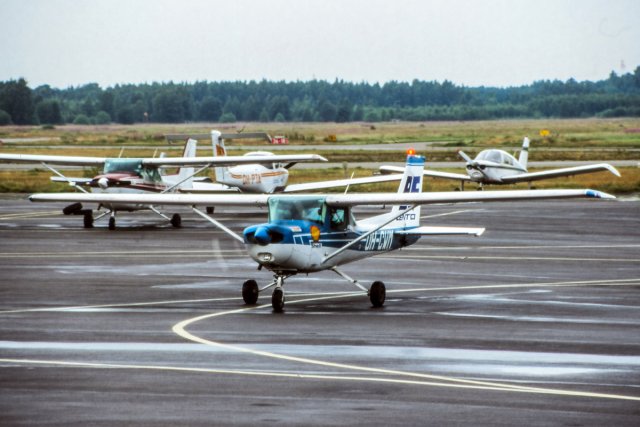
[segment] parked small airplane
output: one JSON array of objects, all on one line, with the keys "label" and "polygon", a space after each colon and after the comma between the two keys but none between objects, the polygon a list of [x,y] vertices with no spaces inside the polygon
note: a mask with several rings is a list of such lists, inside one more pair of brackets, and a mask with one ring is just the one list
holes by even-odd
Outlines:
[{"label": "parked small airplane", "polygon": [[[286,279],[299,273],[305,274],[326,270],[331,270],[366,293],[375,308],[384,305],[386,291],[383,281],[374,281],[369,290],[338,268],[342,265],[364,258],[402,248],[416,243],[420,237],[436,235],[481,235],[485,228],[440,227],[420,226],[420,206],[424,204],[484,201],[498,201],[587,197],[609,199],[615,197],[592,190],[539,190],[421,193],[425,157],[408,155],[398,193],[277,195],[262,194],[254,195],[136,194],[34,194],[29,199],[35,202],[63,202],[136,203],[191,206],[194,212],[207,219],[230,236],[244,244],[249,255],[259,266],[273,272],[274,279],[261,289],[253,278],[245,281],[242,287],[242,296],[246,304],[256,304],[260,292],[275,286],[272,296],[273,311],[283,311],[285,300],[283,286]],[[197,208],[197,204],[203,206],[227,205],[268,207],[269,222],[247,227],[241,236]],[[359,221],[355,219],[351,208],[360,205],[393,205],[390,212]]]},{"label": "parked small airplane", "polygon": [[[466,162],[466,168],[469,175],[428,170],[423,171],[425,176],[455,180],[459,180],[463,191],[465,182],[475,182],[482,186],[488,184],[496,185],[528,182],[530,186],[532,181],[603,171],[607,170],[620,178],[620,173],[611,165],[604,163],[533,172],[527,172],[528,153],[530,141],[525,137],[523,141],[523,145],[518,159],[503,150],[491,149],[481,151],[473,160],[462,151],[457,152]],[[384,173],[395,173],[402,172],[403,168],[394,166],[381,166],[380,170]]]},{"label": "parked small airplane", "polygon": [[[353,185],[398,181],[402,178],[400,174],[365,177],[303,183],[287,185],[289,174],[289,168],[294,164],[275,161],[271,163],[246,163],[234,166],[215,166],[215,175],[216,183],[194,182],[192,189],[188,192],[195,193],[235,192],[250,193],[285,193],[307,191],[314,191],[327,188],[346,187]],[[225,139],[242,138],[245,134],[222,134],[215,129],[210,133],[214,157],[227,157],[227,151],[225,145]],[[268,151],[247,152],[244,156],[252,158],[268,158],[275,155]],[[209,135],[204,134],[194,134],[192,135],[171,135],[171,139],[183,137],[201,138]],[[251,133],[246,135],[252,137],[258,137],[266,134]]]},{"label": "parked small airplane", "polygon": [[[186,142],[183,157],[137,158],[113,158],[12,154],[0,153],[0,161],[9,162],[40,163],[56,175],[52,180],[59,182],[66,182],[83,193],[88,193],[85,186],[93,193],[110,193],[114,194],[131,193],[168,193],[192,191],[195,185],[215,185],[201,182],[194,176],[212,166],[226,166],[251,163],[261,165],[261,164],[286,163],[290,166],[297,162],[326,161],[324,157],[315,154],[254,156],[195,157],[197,140],[190,139]],[[106,212],[101,213],[95,220],[109,215],[109,229],[115,229],[117,211],[133,211],[145,209],[151,210],[170,222],[175,227],[181,226],[181,216],[176,213],[170,218],[159,211],[156,204],[124,203],[112,202],[114,203],[99,203],[98,209],[105,208]],[[49,165],[103,167],[103,173],[93,178],[67,177]],[[74,203],[64,208],[63,213],[67,215],[83,215],[85,228],[92,228],[94,221],[92,209],[83,209],[82,203]],[[179,174],[165,175],[160,172],[164,167],[179,167]],[[196,171],[194,166],[200,166]]]}]

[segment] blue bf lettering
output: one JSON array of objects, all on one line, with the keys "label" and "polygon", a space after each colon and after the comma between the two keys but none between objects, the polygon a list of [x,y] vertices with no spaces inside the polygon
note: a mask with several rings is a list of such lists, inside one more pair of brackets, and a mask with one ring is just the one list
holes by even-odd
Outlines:
[{"label": "blue bf lettering", "polygon": [[404,193],[410,193],[419,192],[419,188],[421,181],[421,177],[419,176],[408,176],[407,179],[404,190]]}]

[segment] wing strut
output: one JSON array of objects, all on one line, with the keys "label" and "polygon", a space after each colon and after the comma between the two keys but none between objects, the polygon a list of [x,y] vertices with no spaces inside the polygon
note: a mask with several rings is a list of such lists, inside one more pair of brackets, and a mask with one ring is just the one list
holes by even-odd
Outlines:
[{"label": "wing strut", "polygon": [[414,205],[409,208],[403,211],[398,215],[393,217],[389,220],[376,227],[369,231],[361,235],[357,238],[350,242],[324,258],[320,263],[323,264],[332,258],[338,255],[375,232],[394,221],[398,218],[411,211],[419,205]]},{"label": "wing strut", "polygon": [[218,221],[198,209],[194,206],[192,206],[192,210],[197,214],[213,224],[233,238],[244,244],[244,239],[236,233],[228,228]]},{"label": "wing strut", "polygon": [[183,183],[194,177],[196,175],[206,169],[212,166],[212,165],[213,164],[209,163],[199,169],[192,174],[188,176],[182,180],[166,189],[161,192],[162,193],[167,193],[179,186]]},{"label": "wing strut", "polygon": [[87,191],[79,186],[69,178],[68,178],[61,173],[59,172],[55,169],[51,167],[44,162],[40,163],[46,168],[52,172],[65,180],[71,185],[75,188],[85,193],[90,193]]}]

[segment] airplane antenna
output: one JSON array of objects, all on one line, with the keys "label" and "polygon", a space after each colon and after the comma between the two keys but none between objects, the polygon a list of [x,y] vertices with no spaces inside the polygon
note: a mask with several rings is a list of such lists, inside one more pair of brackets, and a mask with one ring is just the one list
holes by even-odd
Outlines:
[{"label": "airplane antenna", "polygon": [[[350,183],[348,183],[345,189],[344,194],[346,195],[349,189],[350,185]],[[355,172],[355,170],[354,170],[351,175],[350,179],[352,180],[354,176]]]},{"label": "airplane antenna", "polygon": [[121,158],[124,151],[124,147],[121,147],[121,148],[118,158]]}]

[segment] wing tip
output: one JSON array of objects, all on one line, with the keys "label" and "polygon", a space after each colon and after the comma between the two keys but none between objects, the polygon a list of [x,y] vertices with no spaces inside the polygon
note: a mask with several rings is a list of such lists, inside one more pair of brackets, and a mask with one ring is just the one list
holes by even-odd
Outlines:
[{"label": "wing tip", "polygon": [[607,193],[589,189],[585,191],[585,193],[586,197],[593,198],[605,199],[610,200],[616,199],[617,198],[613,195]]}]

